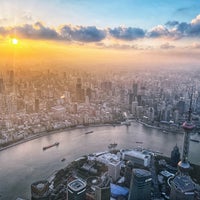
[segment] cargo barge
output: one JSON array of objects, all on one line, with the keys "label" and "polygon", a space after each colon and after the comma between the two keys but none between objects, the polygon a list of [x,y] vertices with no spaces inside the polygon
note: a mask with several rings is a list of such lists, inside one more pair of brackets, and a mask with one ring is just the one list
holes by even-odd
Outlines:
[{"label": "cargo barge", "polygon": [[59,142],[57,142],[53,144],[48,146],[43,147],[43,150],[45,150],[55,146],[58,146],[59,144]]}]

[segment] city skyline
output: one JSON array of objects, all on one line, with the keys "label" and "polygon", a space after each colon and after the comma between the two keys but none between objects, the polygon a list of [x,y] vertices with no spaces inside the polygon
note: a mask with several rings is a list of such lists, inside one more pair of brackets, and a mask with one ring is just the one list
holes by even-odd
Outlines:
[{"label": "city skyline", "polygon": [[[192,2],[187,0],[174,2],[170,0],[163,2],[156,0],[150,1],[128,1],[91,1],[87,0],[83,1],[26,1],[5,1],[1,1],[0,16],[0,47],[5,50],[1,52],[1,62],[8,63],[13,56],[13,50],[15,54],[16,63],[31,59],[33,60],[48,61],[50,56],[52,61],[61,60],[66,64],[75,65],[97,65],[101,64],[110,65],[129,66],[133,68],[139,66],[163,66],[167,67],[176,65],[193,66],[198,66],[199,62],[198,57],[200,46],[199,36],[200,34],[200,12],[199,1]],[[13,45],[11,41],[14,37],[18,40],[18,44]]]},{"label": "city skyline", "polygon": [[175,200],[193,200],[200,199],[200,159],[199,155],[200,131],[200,0],[193,1],[189,0],[108,0],[41,0],[0,0],[0,7],[0,160],[0,177],[1,181],[0,192],[0,200],[12,199],[21,200],[29,199],[34,200],[40,199],[63,200],[69,199],[92,200],[115,200],[119,199],[130,200],[162,200],[166,199]]}]

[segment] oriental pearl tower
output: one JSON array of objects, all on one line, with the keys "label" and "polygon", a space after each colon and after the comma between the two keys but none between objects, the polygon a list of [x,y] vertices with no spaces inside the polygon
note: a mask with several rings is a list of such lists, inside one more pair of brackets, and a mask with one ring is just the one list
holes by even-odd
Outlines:
[{"label": "oriental pearl tower", "polygon": [[194,126],[192,122],[191,123],[192,106],[192,95],[194,94],[191,94],[190,103],[190,105],[188,113],[188,119],[184,122],[182,126],[184,130],[184,140],[183,147],[182,158],[180,162],[178,164],[179,172],[185,174],[189,173],[190,165],[188,161],[189,148],[190,138],[190,134],[194,128]]},{"label": "oriental pearl tower", "polygon": [[191,93],[190,105],[188,115],[188,119],[184,122],[182,126],[184,130],[184,140],[183,147],[182,158],[180,162],[178,164],[178,173],[173,177],[172,178],[170,177],[168,181],[169,184],[171,189],[170,194],[170,200],[196,200],[195,193],[196,189],[196,185],[195,184],[189,175],[190,165],[188,161],[189,148],[190,136],[191,131],[194,129],[194,126],[191,121],[192,105],[192,95]]}]

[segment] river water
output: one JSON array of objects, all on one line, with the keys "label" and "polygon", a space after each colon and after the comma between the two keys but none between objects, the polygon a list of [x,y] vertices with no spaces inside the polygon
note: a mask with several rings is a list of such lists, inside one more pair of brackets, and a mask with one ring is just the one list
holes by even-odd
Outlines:
[{"label": "river water", "polygon": [[[47,178],[52,175],[55,171],[62,168],[75,159],[83,155],[94,152],[98,152],[107,150],[108,143],[118,142],[118,148],[130,148],[137,147],[139,142],[144,142],[140,146],[164,153],[164,154],[169,156],[173,148],[176,144],[179,146],[180,152],[182,150],[183,134],[165,133],[159,130],[149,128],[135,122],[132,122],[131,126],[128,127],[124,126],[120,126],[112,127],[114,126],[91,127],[67,131],[61,132],[46,136],[30,141],[23,143],[0,152],[0,200],[14,200],[18,197],[30,199],[30,186],[32,182]],[[191,162],[200,165],[200,157],[198,153],[200,149],[200,143],[190,142],[190,154],[189,158]],[[61,144],[57,147],[53,147],[44,151],[41,149],[45,146],[57,142]],[[85,134],[85,132],[93,130],[94,132],[90,134]],[[62,158],[66,158],[66,162],[61,162]]]}]

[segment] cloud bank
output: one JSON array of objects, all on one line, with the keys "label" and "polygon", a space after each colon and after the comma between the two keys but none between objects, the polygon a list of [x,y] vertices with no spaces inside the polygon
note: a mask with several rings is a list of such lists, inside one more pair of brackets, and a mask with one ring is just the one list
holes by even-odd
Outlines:
[{"label": "cloud bank", "polygon": [[[10,27],[0,26],[0,36],[11,36],[15,35],[19,37],[31,39],[54,40],[73,41],[89,43],[94,42],[100,42],[107,38],[109,39],[111,38],[122,41],[132,41],[140,39],[144,39],[165,38],[175,40],[179,40],[183,38],[199,38],[200,34],[200,14],[189,23],[186,22],[170,21],[163,25],[158,25],[149,30],[145,30],[141,28],[135,27],[120,27],[100,29],[95,26],[82,26],[62,25],[56,28],[50,27],[40,22],[37,22],[33,24],[27,24]],[[160,48],[172,48],[172,46],[165,45]]]}]

